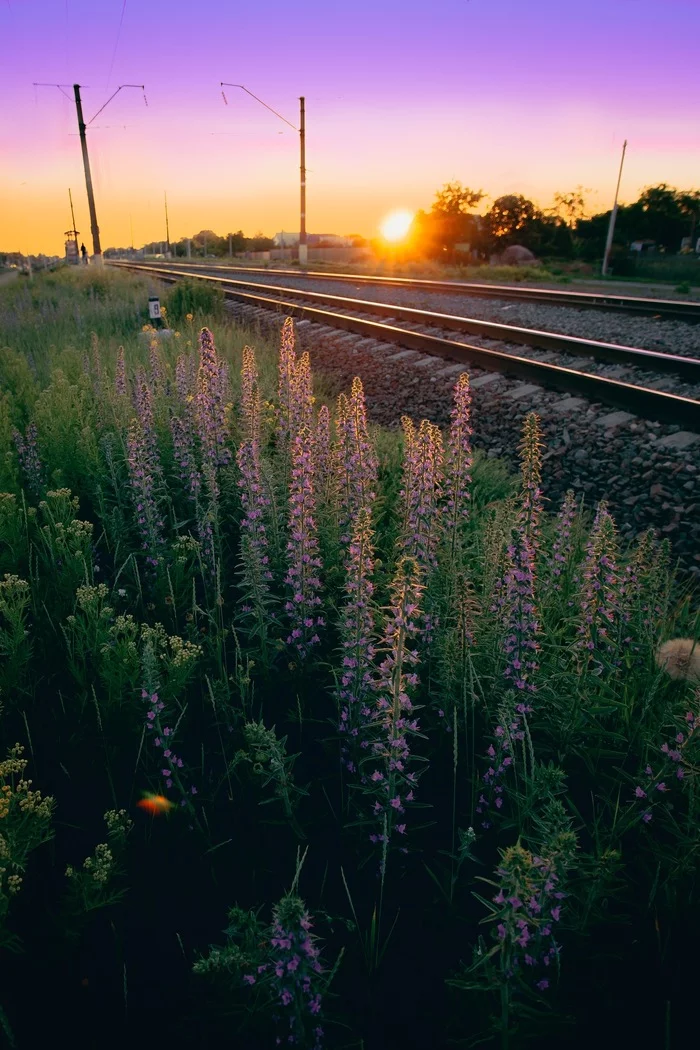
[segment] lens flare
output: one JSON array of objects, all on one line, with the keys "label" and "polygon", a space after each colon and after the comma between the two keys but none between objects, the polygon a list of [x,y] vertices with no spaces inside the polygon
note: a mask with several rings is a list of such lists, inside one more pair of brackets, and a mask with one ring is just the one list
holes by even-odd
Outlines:
[{"label": "lens flare", "polygon": [[145,810],[154,816],[166,813],[173,808],[174,804],[164,796],[150,793],[145,795],[142,799],[137,802],[137,806]]},{"label": "lens flare", "polygon": [[406,210],[398,210],[387,215],[380,225],[379,229],[382,236],[385,240],[392,242],[396,242],[405,238],[409,232],[413,222],[414,214]]}]

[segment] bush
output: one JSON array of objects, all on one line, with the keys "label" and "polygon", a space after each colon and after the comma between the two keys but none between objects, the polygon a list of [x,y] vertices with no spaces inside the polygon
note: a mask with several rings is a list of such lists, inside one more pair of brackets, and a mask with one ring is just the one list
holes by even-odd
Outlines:
[{"label": "bush", "polygon": [[210,284],[203,281],[184,281],[175,285],[166,297],[167,313],[169,319],[178,324],[184,322],[188,314],[192,314],[196,322],[204,317],[218,318],[222,315],[225,298],[222,290],[214,284]]}]

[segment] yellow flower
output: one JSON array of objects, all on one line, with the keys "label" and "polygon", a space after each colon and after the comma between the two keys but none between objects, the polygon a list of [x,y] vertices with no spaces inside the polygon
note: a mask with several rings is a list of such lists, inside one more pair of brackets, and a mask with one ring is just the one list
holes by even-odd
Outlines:
[{"label": "yellow flower", "polygon": [[186,315],[186,319],[189,323],[190,322],[193,320],[193,314],[191,313],[187,313]]}]

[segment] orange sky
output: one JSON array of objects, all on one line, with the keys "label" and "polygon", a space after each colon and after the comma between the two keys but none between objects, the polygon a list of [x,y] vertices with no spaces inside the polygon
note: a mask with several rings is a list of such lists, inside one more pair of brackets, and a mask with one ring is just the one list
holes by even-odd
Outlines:
[{"label": "orange sky", "polygon": [[610,208],[623,138],[630,140],[620,197],[632,201],[643,186],[663,181],[682,188],[698,185],[700,90],[686,40],[700,37],[700,5],[691,0],[666,0],[663,8],[649,0],[590,0],[584,24],[573,34],[555,0],[503,0],[440,0],[441,18],[427,23],[420,0],[358,0],[353,7],[302,0],[292,9],[280,0],[241,13],[223,0],[143,0],[138,7],[130,0],[9,1],[0,7],[0,91],[8,104],[0,110],[0,250],[63,253],[63,233],[70,225],[68,186],[73,189],[78,229],[90,248],[87,207],[74,104],[56,88],[32,88],[33,80],[70,83],[80,80],[88,121],[121,82],[145,83],[148,107],[139,90],[123,90],[91,127],[89,142],[103,247],[120,246],[143,242],[165,237],[163,193],[167,189],[172,240],[208,227],[218,232],[298,230],[298,135],[242,92],[227,87],[228,107],[222,102],[219,80],[239,80],[295,124],[299,93],[307,95],[308,231],[373,234],[389,209],[429,207],[436,188],[455,178],[495,196],[520,191],[546,207],[557,190],[592,187],[591,210]]}]

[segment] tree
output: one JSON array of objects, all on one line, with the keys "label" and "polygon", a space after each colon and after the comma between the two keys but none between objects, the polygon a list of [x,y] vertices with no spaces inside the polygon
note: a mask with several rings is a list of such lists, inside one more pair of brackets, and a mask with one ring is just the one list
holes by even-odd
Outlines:
[{"label": "tree", "polygon": [[498,246],[503,247],[517,242],[522,244],[524,231],[534,222],[544,218],[543,214],[534,203],[521,195],[506,195],[495,200],[486,217],[489,231]]},{"label": "tree", "polygon": [[441,190],[436,193],[434,202],[431,209],[434,214],[444,216],[464,216],[480,203],[485,196],[484,191],[474,191],[457,181],[450,183],[446,183]]},{"label": "tree", "polygon": [[575,229],[577,223],[587,217],[584,194],[589,194],[593,191],[578,185],[575,190],[568,193],[562,193],[558,192],[554,194],[554,206],[547,210],[549,214],[562,220],[571,230]]},{"label": "tree", "polygon": [[423,253],[435,258],[451,261],[455,256],[455,245],[462,243],[468,243],[475,247],[480,233],[480,217],[469,213],[485,196],[482,190],[474,191],[458,182],[446,183],[436,194],[430,212],[419,211],[414,220],[414,240]]}]

